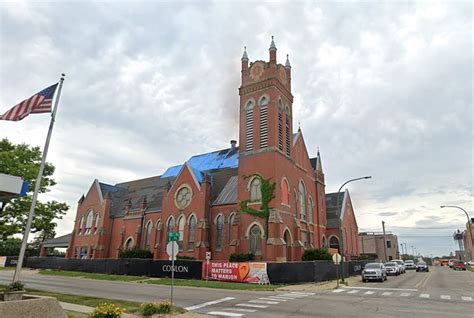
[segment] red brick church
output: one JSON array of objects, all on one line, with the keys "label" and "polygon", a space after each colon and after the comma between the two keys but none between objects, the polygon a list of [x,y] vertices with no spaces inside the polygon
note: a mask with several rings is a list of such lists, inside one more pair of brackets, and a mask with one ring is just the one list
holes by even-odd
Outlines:
[{"label": "red brick church", "polygon": [[[241,61],[239,146],[233,139],[229,148],[193,156],[182,164],[168,168],[162,175],[111,185],[95,180],[86,195],[79,200],[74,228],[67,253],[67,258],[118,258],[120,251],[137,247],[151,251],[155,259],[169,259],[166,253],[167,235],[169,231],[180,232],[179,255],[203,259],[207,251],[211,251],[213,260],[227,260],[231,253],[253,253],[256,260],[281,261],[300,261],[305,248],[339,247],[337,212],[331,211],[329,225],[326,209],[325,180],[319,150],[315,159],[309,157],[302,131],[293,132],[293,96],[291,92],[291,67],[287,56],[285,65],[277,63],[277,50],[273,38],[269,50],[269,61],[258,60],[250,63],[245,49]],[[353,217],[343,220],[343,239],[357,237],[357,225],[347,192],[341,200],[353,213],[339,213]],[[344,244],[345,254],[353,257],[358,255],[357,244]]]}]

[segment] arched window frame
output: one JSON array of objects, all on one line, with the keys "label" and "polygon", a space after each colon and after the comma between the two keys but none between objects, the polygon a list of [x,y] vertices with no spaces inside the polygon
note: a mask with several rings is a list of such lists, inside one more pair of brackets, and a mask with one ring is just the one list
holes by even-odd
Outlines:
[{"label": "arched window frame", "polygon": [[135,244],[133,237],[129,236],[125,241],[123,246],[124,250],[128,250],[133,249],[133,248]]},{"label": "arched window frame", "polygon": [[195,231],[197,223],[197,219],[195,215],[193,214],[191,214],[188,220],[188,250],[192,250],[194,249],[195,237]]},{"label": "arched window frame", "polygon": [[[336,249],[340,250],[340,241],[339,237],[338,237],[335,235],[331,235],[328,240],[328,246],[331,248],[338,248]],[[338,247],[331,247],[335,245],[330,242],[334,239],[336,239],[338,243]]]},{"label": "arched window frame", "polygon": [[299,184],[298,190],[300,207],[300,219],[306,222],[307,221],[306,200],[307,190],[306,192],[306,187],[303,181],[301,180]]},{"label": "arched window frame", "polygon": [[149,220],[146,224],[144,232],[145,237],[144,242],[144,249],[150,249],[151,241],[151,237],[153,226],[153,224],[151,220]]},{"label": "arched window frame", "polygon": [[250,194],[249,193],[250,202],[261,202],[262,195],[261,192],[261,178],[257,176],[254,176],[250,181],[248,187]]},{"label": "arched window frame", "polygon": [[178,227],[179,239],[178,241],[179,251],[183,251],[184,249],[184,236],[186,224],[186,219],[184,215],[181,215],[178,219]]},{"label": "arched window frame", "polygon": [[314,202],[311,195],[310,197],[309,195],[308,202],[308,219],[309,223],[314,223]]},{"label": "arched window frame", "polygon": [[253,100],[249,100],[246,105],[245,108],[245,124],[246,122],[245,131],[245,150],[248,151],[252,151],[253,149],[253,137],[254,115],[254,109],[255,103]]},{"label": "arched window frame", "polygon": [[80,219],[79,232],[78,234],[81,235],[82,233],[82,231],[84,227],[84,215],[82,215]]},{"label": "arched window frame", "polygon": [[160,243],[161,245],[161,241],[162,225],[161,220],[158,220],[156,224],[155,242],[155,248],[159,247]]},{"label": "arched window frame", "polygon": [[287,179],[285,178],[287,177],[283,177],[281,182],[282,200],[281,204],[289,207],[290,205],[290,187]]},{"label": "arched window frame", "polygon": [[218,251],[222,250],[223,246],[223,238],[224,222],[224,218],[222,214],[220,214],[216,217],[215,221],[216,229],[216,250]]},{"label": "arched window frame", "polygon": [[232,231],[233,225],[235,218],[235,212],[233,212],[229,215],[228,224],[228,232],[229,244],[231,243],[233,239],[232,235]]},{"label": "arched window frame", "polygon": [[93,221],[94,214],[93,210],[89,210],[89,212],[87,213],[85,229],[85,235],[89,235],[91,232],[92,225]]},{"label": "arched window frame", "polygon": [[166,228],[167,232],[166,230],[167,236],[167,241],[168,239],[168,234],[174,229],[176,222],[175,224],[175,220],[173,216],[170,216],[167,220],[166,224],[167,230]]},{"label": "arched window frame", "polygon": [[97,212],[96,219],[94,227],[94,234],[96,234],[98,230],[99,226],[100,218],[100,214],[98,213]]},{"label": "arched window frame", "polygon": [[269,100],[267,96],[262,96],[259,102],[259,106],[260,126],[259,124],[260,130],[259,134],[260,140],[260,147],[261,149],[269,147],[268,146],[268,112]]},{"label": "arched window frame", "polygon": [[[247,235],[249,242],[249,252],[254,254],[255,255],[260,255],[262,254],[262,250],[263,230],[262,226],[258,223],[254,222],[248,226]],[[258,229],[258,233],[253,229],[259,228]]]}]

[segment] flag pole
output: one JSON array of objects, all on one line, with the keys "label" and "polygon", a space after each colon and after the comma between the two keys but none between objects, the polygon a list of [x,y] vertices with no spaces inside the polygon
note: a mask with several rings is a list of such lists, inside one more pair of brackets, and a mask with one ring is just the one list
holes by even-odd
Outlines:
[{"label": "flag pole", "polygon": [[56,95],[53,111],[51,115],[51,119],[49,128],[43,152],[40,166],[36,182],[31,204],[28,218],[23,238],[19,256],[13,278],[13,283],[19,281],[24,256],[27,244],[29,234],[35,210],[37,198],[39,191],[42,178],[51,136],[55,120],[56,113],[60,96],[65,74],[61,74],[59,85]]}]

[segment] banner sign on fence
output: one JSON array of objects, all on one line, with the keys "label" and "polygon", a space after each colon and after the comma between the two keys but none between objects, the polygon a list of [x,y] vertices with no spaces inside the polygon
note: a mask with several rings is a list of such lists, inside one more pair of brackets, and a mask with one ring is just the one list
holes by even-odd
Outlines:
[{"label": "banner sign on fence", "polygon": [[238,282],[262,284],[268,284],[270,283],[267,271],[267,263],[261,262],[244,262],[240,263],[236,262],[214,261],[210,261],[207,267],[203,262],[203,279],[206,279],[206,269],[208,278],[212,280]]}]

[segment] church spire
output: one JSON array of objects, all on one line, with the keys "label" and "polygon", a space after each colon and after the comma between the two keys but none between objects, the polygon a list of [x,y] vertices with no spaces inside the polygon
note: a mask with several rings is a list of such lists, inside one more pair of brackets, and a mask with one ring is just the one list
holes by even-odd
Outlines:
[{"label": "church spire", "polygon": [[289,54],[287,54],[287,60],[286,58],[285,68],[289,69],[290,67],[291,69],[291,65],[289,59]]},{"label": "church spire", "polygon": [[269,49],[270,57],[270,63],[272,64],[276,64],[276,52],[277,50],[276,46],[274,42],[274,38],[272,35],[272,39],[271,44]]},{"label": "church spire", "polygon": [[322,167],[321,157],[319,149],[319,146],[318,149],[317,154],[317,158],[316,169],[317,171],[322,173],[323,172]]},{"label": "church spire", "polygon": [[241,59],[242,62],[248,62],[249,60],[246,49],[246,46],[244,46],[244,50],[243,55]]}]

